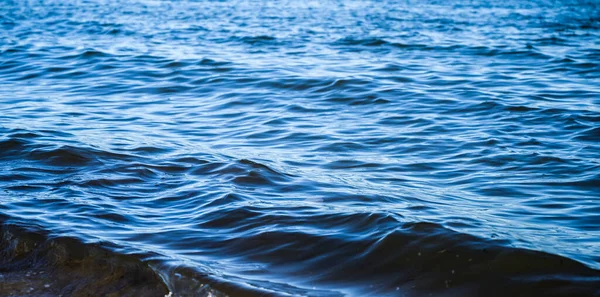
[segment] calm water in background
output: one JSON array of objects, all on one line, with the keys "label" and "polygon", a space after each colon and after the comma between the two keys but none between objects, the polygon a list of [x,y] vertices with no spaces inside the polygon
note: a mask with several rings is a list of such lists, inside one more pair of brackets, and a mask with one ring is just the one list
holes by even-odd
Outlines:
[{"label": "calm water in background", "polygon": [[[560,280],[559,286],[600,287],[600,239],[600,4],[596,1],[209,1],[7,1],[0,4],[0,214],[5,225],[33,226],[50,234],[111,246],[111,250],[151,264],[176,294],[196,294],[207,285],[230,295],[395,296],[426,293],[475,295],[474,284],[484,289],[532,288],[541,280]],[[573,260],[573,269],[555,264]],[[592,278],[569,275],[581,271]]]}]

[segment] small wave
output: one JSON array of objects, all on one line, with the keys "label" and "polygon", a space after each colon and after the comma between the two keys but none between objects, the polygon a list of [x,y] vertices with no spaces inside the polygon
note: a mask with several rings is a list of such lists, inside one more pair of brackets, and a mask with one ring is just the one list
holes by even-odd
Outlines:
[{"label": "small wave", "polygon": [[260,35],[256,36],[250,36],[234,37],[230,39],[233,40],[244,43],[250,45],[256,46],[261,45],[274,45],[278,43],[278,39],[272,36],[264,35]]},{"label": "small wave", "polygon": [[575,139],[597,143],[600,142],[600,127],[593,127],[595,128],[590,128],[586,130],[579,133],[575,138]]},{"label": "small wave", "polygon": [[35,160],[40,161],[49,165],[60,166],[84,166],[94,164],[99,164],[104,159],[114,159],[127,160],[132,158],[126,155],[114,153],[95,149],[67,145],[56,148],[34,148],[29,151],[28,158]]},{"label": "small wave", "polygon": [[28,142],[23,139],[17,138],[10,138],[8,139],[0,140],[0,158],[13,158],[17,155],[22,153],[22,151],[28,146]]},{"label": "small wave", "polygon": [[110,55],[106,53],[98,50],[88,49],[79,54],[78,56],[82,58],[87,58],[106,57]]},{"label": "small wave", "polygon": [[390,43],[387,41],[381,38],[374,37],[364,38],[360,38],[346,37],[337,41],[336,42],[337,45],[347,46],[348,45],[357,45],[370,47],[375,46],[389,45]]},{"label": "small wave", "polygon": [[462,44],[448,45],[438,45],[418,43],[407,43],[392,41],[388,41],[382,38],[371,37],[361,38],[348,37],[337,40],[331,44],[339,48],[343,51],[351,51],[362,48],[368,50],[378,51],[383,48],[410,51],[423,51],[436,53],[443,52],[449,52],[463,55],[467,55],[491,57],[518,58],[531,58],[547,60],[552,59],[553,57],[539,51],[529,44],[522,48],[501,46],[494,47],[490,46],[478,46]]},{"label": "small wave", "polygon": [[219,61],[207,58],[202,58],[198,63],[199,65],[210,66],[221,66],[230,65],[231,63],[232,62],[223,61]]},{"label": "small wave", "polygon": [[[436,296],[505,296],[506,292],[522,293],[528,296],[555,294],[559,296],[594,296],[598,291],[600,273],[570,259],[541,252],[505,247],[506,241],[483,240],[469,235],[457,233],[432,223],[408,223],[397,225],[397,221],[384,214],[335,214],[319,216],[291,217],[282,213],[262,214],[254,209],[226,209],[227,217],[216,214],[206,216],[202,227],[228,231],[228,233],[243,232],[244,236],[230,236],[224,241],[204,244],[215,252],[269,262],[273,271],[294,270],[293,278],[311,278],[312,272],[319,271],[318,279],[325,284],[351,284],[352,292],[357,295],[374,294],[382,297],[401,293],[407,296],[423,296],[432,294]],[[280,226],[279,230],[249,233],[244,230],[262,225],[266,222],[276,223]],[[321,234],[314,228],[317,224],[328,229],[327,234]],[[366,232],[371,236],[365,237]]]},{"label": "small wave", "polygon": [[272,185],[283,182],[288,181],[290,177],[271,168],[263,164],[246,159],[242,159],[235,164],[223,168],[219,170],[219,174],[232,175],[232,179],[231,180],[234,184],[250,186],[255,185]]}]

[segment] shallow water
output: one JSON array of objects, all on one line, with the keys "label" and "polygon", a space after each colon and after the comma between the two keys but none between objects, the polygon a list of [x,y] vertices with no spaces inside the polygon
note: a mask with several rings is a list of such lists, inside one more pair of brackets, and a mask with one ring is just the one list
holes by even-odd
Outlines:
[{"label": "shallow water", "polygon": [[176,295],[227,294],[233,296],[366,296],[483,296],[533,295],[600,296],[600,50],[600,4],[596,1],[364,1],[49,1],[3,1],[0,12],[0,217],[6,229],[16,225],[38,230],[41,243],[58,236],[105,248],[152,268]]}]

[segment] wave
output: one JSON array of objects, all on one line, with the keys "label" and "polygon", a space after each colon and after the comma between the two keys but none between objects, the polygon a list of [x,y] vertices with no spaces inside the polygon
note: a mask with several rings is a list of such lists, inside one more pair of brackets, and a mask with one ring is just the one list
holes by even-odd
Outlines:
[{"label": "wave", "polygon": [[[536,46],[546,46],[549,39],[538,39],[534,41],[535,46],[531,44],[527,44],[520,47],[502,45],[498,46],[475,45],[463,44],[440,45],[423,43],[408,43],[404,42],[390,41],[384,38],[372,37],[360,38],[350,37],[346,37],[330,43],[331,45],[339,49],[343,52],[349,52],[367,50],[373,51],[390,50],[417,51],[436,53],[451,53],[459,55],[477,57],[477,56],[490,57],[498,57],[506,59],[536,59],[552,61],[554,57],[536,49]],[[562,62],[559,58],[558,62]]]},{"label": "wave", "polygon": [[257,5],[251,1],[147,1],[7,0],[0,5],[0,192],[2,248],[0,295],[115,295],[238,296],[598,296],[600,259],[598,189],[600,128],[598,74],[600,51],[597,47],[598,6],[589,0],[518,1],[451,3],[437,1],[339,1],[318,3],[287,0]]},{"label": "wave", "polygon": [[[284,293],[311,296],[371,295],[376,296],[495,296],[600,296],[600,272],[570,259],[542,252],[506,247],[506,242],[487,240],[455,232],[432,223],[405,223],[388,231],[379,231],[365,238],[363,231],[377,227],[382,229],[397,224],[391,217],[381,214],[337,214],[333,216],[312,217],[310,221],[328,221],[344,228],[359,228],[343,232],[344,236],[335,236],[302,231],[283,230],[262,232],[203,243],[198,247],[205,250],[269,263],[269,272],[289,281],[289,285],[248,277],[235,277],[225,274],[201,272],[196,269],[179,265],[170,265],[168,261],[144,260],[158,257],[149,255],[119,254],[112,251],[116,247],[105,244],[85,244],[75,238],[53,236],[38,229],[3,223],[0,228],[0,271],[2,279],[0,294],[9,295],[45,296],[49,294],[67,296],[165,296],[172,292],[173,296],[279,296]],[[202,226],[222,230],[235,230],[236,222],[253,220],[268,221],[272,215],[257,216],[256,212],[240,209],[244,214],[228,214],[229,220]],[[312,290],[290,284],[299,282],[316,283],[331,288],[327,290]],[[289,218],[302,226],[311,226],[300,222],[306,218]]]}]

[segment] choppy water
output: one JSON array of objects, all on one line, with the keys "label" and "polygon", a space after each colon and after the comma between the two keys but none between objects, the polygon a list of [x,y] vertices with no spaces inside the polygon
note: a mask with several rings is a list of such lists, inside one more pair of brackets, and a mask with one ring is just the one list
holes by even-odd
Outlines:
[{"label": "choppy water", "polygon": [[[97,243],[127,260],[150,266],[176,296],[226,293],[231,296],[512,296],[600,296],[600,259],[600,4],[596,1],[391,1],[132,1],[7,1],[0,4],[0,216],[3,223],[3,261],[19,258],[18,242],[60,251],[95,249]],[[55,243],[65,236],[85,244]]]}]

